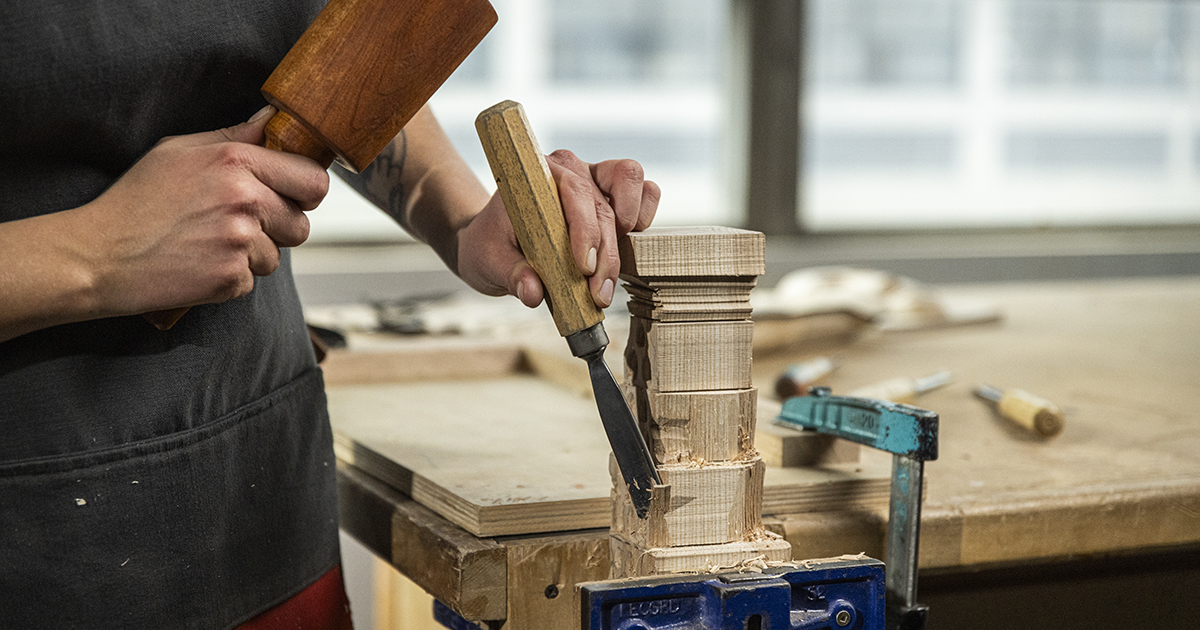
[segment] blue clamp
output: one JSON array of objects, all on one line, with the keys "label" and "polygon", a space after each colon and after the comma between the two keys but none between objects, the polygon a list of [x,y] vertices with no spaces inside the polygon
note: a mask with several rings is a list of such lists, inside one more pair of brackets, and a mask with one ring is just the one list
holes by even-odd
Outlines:
[{"label": "blue clamp", "polygon": [[929,610],[916,602],[918,545],[924,462],[937,459],[938,414],[907,405],[873,399],[833,396],[827,387],[809,389],[809,395],[790,398],[784,402],[778,423],[829,434],[892,453],[893,463],[885,562],[888,572],[888,629],[922,630]]},{"label": "blue clamp", "polygon": [[908,405],[873,399],[831,395],[827,387],[810,388],[810,395],[790,398],[785,401],[779,419],[781,423],[829,434],[895,454],[921,461],[936,460],[938,455],[937,441],[939,416],[935,413]]}]

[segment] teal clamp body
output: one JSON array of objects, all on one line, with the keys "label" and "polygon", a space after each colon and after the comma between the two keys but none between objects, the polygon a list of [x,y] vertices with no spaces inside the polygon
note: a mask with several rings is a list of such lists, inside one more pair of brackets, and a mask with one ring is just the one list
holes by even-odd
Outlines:
[{"label": "teal clamp body", "polygon": [[889,630],[924,630],[929,608],[916,602],[919,547],[919,532],[924,462],[938,459],[938,414],[907,405],[866,398],[833,396],[828,388],[810,388],[808,396],[793,397],[785,401],[777,422],[839,437],[894,454],[885,553],[887,610],[885,627]]},{"label": "teal clamp body", "polygon": [[829,434],[898,455],[921,461],[937,460],[938,413],[906,405],[872,399],[838,396],[832,396],[828,387],[810,389],[810,395],[790,398],[785,401],[779,419],[780,423]]}]

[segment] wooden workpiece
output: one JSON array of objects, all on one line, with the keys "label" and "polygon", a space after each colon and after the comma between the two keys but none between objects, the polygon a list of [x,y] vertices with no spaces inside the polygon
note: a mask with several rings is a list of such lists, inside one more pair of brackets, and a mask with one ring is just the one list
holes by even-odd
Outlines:
[{"label": "wooden workpiece", "polygon": [[765,274],[765,236],[759,232],[722,227],[682,227],[678,228],[650,228],[644,231],[631,233],[619,240],[622,275],[649,278],[756,277]]},{"label": "wooden workpiece", "polygon": [[628,404],[645,430],[655,461],[663,463],[732,460],[752,448],[756,422],[758,393],[756,388],[666,393],[627,385],[624,390]]},{"label": "wooden workpiece", "polygon": [[658,322],[633,316],[625,358],[628,378],[633,385],[666,393],[714,390],[745,389],[751,387],[751,357],[753,322],[747,320]]},{"label": "wooden workpiece", "polygon": [[764,464],[754,447],[756,389],[751,384],[753,326],[749,296],[764,268],[765,241],[761,233],[728,228],[669,228],[629,234],[621,239],[622,277],[630,297],[631,325],[625,353],[625,395],[637,415],[663,483],[652,490],[649,514],[639,519],[626,493],[619,469],[609,467],[614,481],[612,536],[613,578],[681,571],[705,571],[717,566],[734,566],[754,559],[789,560],[791,547],[762,527]]},{"label": "wooden workpiece", "polygon": [[684,546],[645,548],[618,538],[613,538],[611,551],[614,574],[632,576],[727,570],[744,564],[755,567],[766,566],[766,562],[784,562],[792,559],[792,544],[776,536],[763,535],[760,539],[698,546]]},{"label": "wooden workpiece", "polygon": [[[644,549],[679,546],[720,544],[740,541],[750,532],[761,530],[763,479],[765,466],[758,457],[741,460],[702,464],[688,463],[659,465],[658,470],[662,478],[664,492],[653,497],[650,513],[645,519],[638,518],[627,493],[614,493],[612,530],[627,541]],[[614,464],[610,464],[610,473],[616,478],[621,474]]]}]

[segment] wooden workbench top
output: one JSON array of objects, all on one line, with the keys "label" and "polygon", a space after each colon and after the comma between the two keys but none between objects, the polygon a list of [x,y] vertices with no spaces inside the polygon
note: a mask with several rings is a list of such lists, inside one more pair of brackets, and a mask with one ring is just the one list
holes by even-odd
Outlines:
[{"label": "wooden workbench top", "polygon": [[[1018,562],[1038,562],[1084,554],[1119,552],[1200,542],[1200,377],[1200,278],[1189,278],[955,287],[944,289],[950,295],[995,301],[1005,314],[999,323],[937,330],[869,334],[831,351],[840,366],[826,381],[836,393],[898,376],[919,377],[945,369],[953,371],[953,384],[923,395],[916,404],[940,413],[940,459],[928,464],[920,566],[949,568]],[[798,559],[860,551],[881,558],[886,509],[851,504],[842,510],[830,505],[805,513],[774,513],[765,521],[788,538]],[[1038,439],[1007,423],[970,392],[978,382],[1026,389],[1057,403],[1067,414],[1064,433],[1050,440]],[[345,449],[354,424],[365,420],[350,409],[370,399],[358,385],[330,386],[332,420]],[[754,380],[765,391],[785,366],[812,355],[803,349],[755,357]],[[606,551],[603,529],[561,536],[573,553]],[[427,369],[437,355],[427,343],[420,348],[421,373],[434,374],[430,391],[449,388],[447,372]],[[543,578],[516,575],[509,547],[508,608],[511,620],[514,579],[536,583]],[[510,346],[503,364],[529,366]],[[345,383],[335,360],[329,369],[331,383]],[[540,550],[554,548],[555,534],[532,545]],[[537,462],[539,473],[560,474],[543,467],[571,456]],[[551,582],[564,580],[565,563],[557,562]],[[864,466],[871,467],[888,458],[864,454]],[[343,503],[343,520],[354,506]]]},{"label": "wooden workbench top", "polygon": [[[1101,552],[1200,541],[1200,350],[1200,279],[1167,279],[961,287],[947,291],[954,295],[995,301],[1006,314],[1001,322],[989,325],[868,336],[836,353],[840,367],[827,380],[835,393],[893,377],[917,377],[948,369],[954,373],[954,383],[923,395],[916,404],[940,413],[940,459],[928,464],[921,551],[921,566],[952,566]],[[1040,439],[1000,418],[970,390],[979,383],[1026,389],[1057,403],[1066,413],[1065,431],[1054,439]],[[771,379],[795,356],[756,357],[756,381]],[[783,517],[795,532],[810,531],[815,518]]]}]

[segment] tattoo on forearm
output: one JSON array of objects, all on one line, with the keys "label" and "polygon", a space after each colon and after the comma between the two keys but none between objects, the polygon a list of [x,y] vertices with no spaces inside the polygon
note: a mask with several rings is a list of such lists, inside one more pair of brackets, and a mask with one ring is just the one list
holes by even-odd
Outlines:
[{"label": "tattoo on forearm", "polygon": [[403,225],[406,224],[405,211],[407,196],[402,177],[407,154],[407,134],[402,130],[399,134],[372,163],[357,175],[344,171],[339,171],[339,175],[354,189],[383,209]]}]

